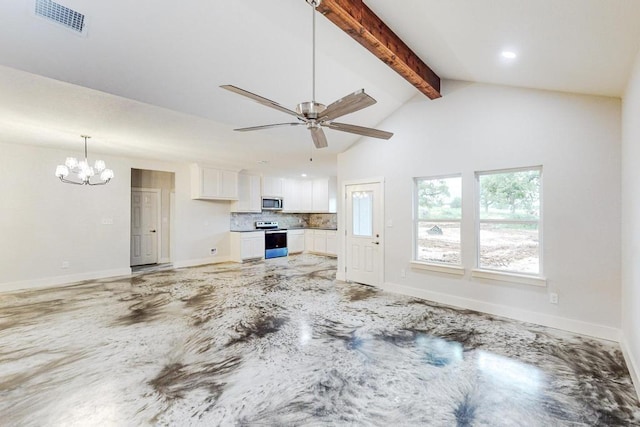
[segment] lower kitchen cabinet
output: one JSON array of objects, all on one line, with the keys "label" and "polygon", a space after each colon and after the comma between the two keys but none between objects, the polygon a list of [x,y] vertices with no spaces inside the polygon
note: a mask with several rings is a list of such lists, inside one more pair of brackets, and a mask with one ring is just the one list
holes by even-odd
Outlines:
[{"label": "lower kitchen cabinet", "polygon": [[230,246],[231,252],[231,259],[236,262],[240,262],[251,259],[259,259],[264,258],[265,252],[265,240],[264,231],[251,231],[249,232],[231,232]]},{"label": "lower kitchen cabinet", "polygon": [[305,230],[299,229],[301,230],[288,230],[287,235],[287,240],[288,252],[289,254],[300,253],[305,250]]},{"label": "lower kitchen cabinet", "polygon": [[326,230],[313,230],[313,236],[314,234],[313,243],[313,252],[322,254],[326,253]]},{"label": "lower kitchen cabinet", "polygon": [[334,230],[320,230],[306,229],[305,235],[306,251],[309,252],[318,254],[336,256],[337,254],[337,232]]},{"label": "lower kitchen cabinet", "polygon": [[337,231],[333,230],[327,230],[326,233],[326,252],[328,255],[337,256]]}]

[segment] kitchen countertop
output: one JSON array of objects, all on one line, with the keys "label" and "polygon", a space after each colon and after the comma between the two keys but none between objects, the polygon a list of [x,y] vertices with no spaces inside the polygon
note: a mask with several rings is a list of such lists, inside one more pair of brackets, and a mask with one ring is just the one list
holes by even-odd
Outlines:
[{"label": "kitchen countertop", "polygon": [[316,227],[315,227],[289,227],[288,230],[322,230],[333,231],[337,231],[337,228]]},{"label": "kitchen countertop", "polygon": [[[290,227],[286,229],[289,230],[320,230],[333,231],[337,231],[337,229],[335,228],[310,227]],[[229,230],[232,232],[236,232],[240,233],[247,232],[264,231],[266,230],[246,229],[244,230]]]}]

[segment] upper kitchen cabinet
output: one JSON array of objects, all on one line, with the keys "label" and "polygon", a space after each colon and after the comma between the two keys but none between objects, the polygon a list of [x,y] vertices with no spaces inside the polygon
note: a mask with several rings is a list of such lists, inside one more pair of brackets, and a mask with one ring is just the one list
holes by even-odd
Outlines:
[{"label": "upper kitchen cabinet", "polygon": [[337,181],[336,177],[331,177],[327,178],[315,179],[312,184],[312,195],[313,199],[312,204],[312,212],[317,213],[333,213],[337,212]]},{"label": "upper kitchen cabinet", "polygon": [[337,191],[337,182],[335,177],[330,177],[311,180],[284,179],[284,207],[283,211],[288,212],[315,213],[336,213]]},{"label": "upper kitchen cabinet", "polygon": [[231,212],[250,212],[257,213],[261,212],[261,178],[259,175],[255,175],[244,173],[238,173],[238,201],[232,202],[231,208]]},{"label": "upper kitchen cabinet", "polygon": [[313,191],[312,182],[307,180],[299,180],[296,187],[297,189],[297,196],[299,199],[300,212],[312,212],[313,208]]},{"label": "upper kitchen cabinet", "polygon": [[238,200],[238,172],[233,170],[228,170],[211,167],[198,164],[191,164],[191,195],[192,199],[209,200]]},{"label": "upper kitchen cabinet", "polygon": [[283,197],[284,178],[265,176],[263,176],[262,181],[262,197]]},{"label": "upper kitchen cabinet", "polygon": [[285,179],[283,183],[283,199],[284,201],[283,212],[301,212],[300,201],[298,195],[298,180],[290,179]]},{"label": "upper kitchen cabinet", "polygon": [[329,188],[328,179],[316,179],[312,181],[312,212],[329,212]]}]

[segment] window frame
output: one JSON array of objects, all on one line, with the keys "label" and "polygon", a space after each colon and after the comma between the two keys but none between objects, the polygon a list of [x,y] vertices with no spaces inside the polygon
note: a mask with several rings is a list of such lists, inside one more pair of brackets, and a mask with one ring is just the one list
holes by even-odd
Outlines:
[{"label": "window frame", "polygon": [[[514,279],[521,278],[520,282],[537,285],[545,285],[546,281],[544,278],[544,259],[543,255],[544,251],[543,232],[543,169],[542,165],[481,171],[475,171],[475,187],[474,191],[475,199],[474,217],[475,227],[475,233],[476,266],[473,271],[473,276],[484,278],[494,278],[500,280],[500,276]],[[526,171],[538,171],[539,175],[539,211],[537,220],[481,219],[480,177],[488,175],[523,172]],[[533,273],[510,270],[481,267],[481,241],[480,236],[481,224],[537,224],[538,236],[538,273]],[[530,277],[531,281],[527,280]]]},{"label": "window frame", "polygon": [[[463,261],[463,229],[462,231],[463,221],[464,203],[462,199],[463,179],[462,173],[455,173],[453,174],[413,177],[413,184],[413,243],[412,258],[411,265],[416,268],[436,271],[444,273],[459,274],[464,274]],[[460,215],[459,219],[434,219],[424,220],[419,218],[419,197],[418,193],[419,181],[428,180],[442,180],[452,178],[458,178],[460,183],[460,196],[461,200]],[[454,264],[429,260],[422,260],[418,259],[419,226],[421,222],[440,223],[458,223],[460,232],[459,263]]]}]

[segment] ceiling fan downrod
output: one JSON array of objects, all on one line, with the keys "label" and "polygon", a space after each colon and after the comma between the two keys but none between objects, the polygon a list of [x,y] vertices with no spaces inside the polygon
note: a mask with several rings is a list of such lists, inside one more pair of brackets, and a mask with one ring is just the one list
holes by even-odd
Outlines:
[{"label": "ceiling fan downrod", "polygon": [[316,64],[316,9],[320,4],[322,0],[306,0],[308,4],[312,6],[312,98],[311,102],[315,104],[316,99],[315,96],[315,86]]}]

